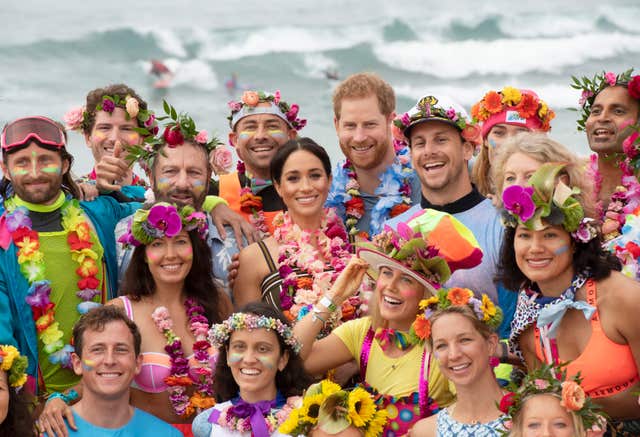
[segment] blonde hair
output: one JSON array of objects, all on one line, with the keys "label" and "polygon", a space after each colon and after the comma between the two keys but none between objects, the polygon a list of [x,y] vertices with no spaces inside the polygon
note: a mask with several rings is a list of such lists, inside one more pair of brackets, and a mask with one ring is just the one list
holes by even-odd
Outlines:
[{"label": "blonde hair", "polygon": [[379,76],[373,73],[357,73],[346,78],[335,90],[332,98],[334,114],[339,121],[341,114],[341,108],[342,100],[346,98],[364,98],[372,95],[376,96],[380,112],[386,117],[393,113],[395,109],[395,94],[393,88]]},{"label": "blonde hair", "polygon": [[[467,305],[452,305],[446,308],[436,310],[429,319],[432,327],[438,319],[445,315],[452,314],[457,314],[466,318],[471,322],[473,327],[478,331],[485,340],[489,339],[493,335],[495,334],[495,330],[485,323],[481,322],[472,309]],[[429,343],[432,347],[432,337],[429,335]]]},{"label": "blonde hair", "polygon": [[476,156],[471,173],[471,179],[480,193],[484,196],[487,196],[494,193],[494,185],[491,176],[492,167],[489,158],[489,152],[486,138],[480,148],[480,153]]},{"label": "blonde hair", "polygon": [[[512,417],[512,427],[508,437],[523,437],[524,433],[524,412],[526,408],[526,402],[530,399],[536,396],[547,395],[551,396],[559,400],[562,399],[557,394],[551,393],[539,393],[527,397],[523,399],[520,410]],[[574,411],[568,411],[573,423],[573,437],[586,437],[586,432],[583,423]]]},{"label": "blonde hair", "polygon": [[581,193],[577,196],[585,212],[585,217],[595,217],[595,206],[593,198],[593,186],[589,178],[585,178],[585,168],[587,160],[572,152],[559,142],[553,140],[543,133],[522,132],[506,140],[498,150],[491,168],[491,180],[495,187],[496,193],[500,199],[504,185],[504,166],[509,157],[515,153],[522,153],[541,163],[555,162],[567,164],[561,173],[568,176],[569,180],[567,184],[571,187],[578,187]]}]

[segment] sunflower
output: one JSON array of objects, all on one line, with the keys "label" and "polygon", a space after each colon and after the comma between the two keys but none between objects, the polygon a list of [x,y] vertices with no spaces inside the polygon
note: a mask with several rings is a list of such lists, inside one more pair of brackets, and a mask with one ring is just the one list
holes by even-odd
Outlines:
[{"label": "sunflower", "polygon": [[488,296],[484,293],[482,296],[482,302],[481,309],[483,313],[483,321],[488,321],[495,316],[497,311],[495,306]]},{"label": "sunflower", "polygon": [[357,387],[349,393],[348,400],[348,415],[353,425],[359,428],[362,427],[374,417],[376,410],[376,406],[374,403],[370,393],[359,387]]},{"label": "sunflower", "polygon": [[303,404],[300,410],[299,414],[302,421],[307,421],[315,425],[317,422],[320,409],[321,406],[327,396],[324,392],[319,394],[305,396],[303,400]]},{"label": "sunflower", "polygon": [[388,414],[385,408],[377,411],[375,415],[369,423],[367,428],[365,431],[365,437],[378,437],[382,434],[383,430],[387,423],[388,419]]},{"label": "sunflower", "polygon": [[422,310],[426,309],[428,307],[433,304],[437,304],[439,302],[439,298],[436,296],[432,296],[427,299],[424,299],[420,301],[419,305],[419,309]]}]

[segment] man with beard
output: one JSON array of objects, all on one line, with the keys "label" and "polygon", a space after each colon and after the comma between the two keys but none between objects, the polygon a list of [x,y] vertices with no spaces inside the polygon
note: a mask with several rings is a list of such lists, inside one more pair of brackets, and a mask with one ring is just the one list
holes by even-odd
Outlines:
[{"label": "man with beard", "polygon": [[306,120],[298,118],[298,104],[290,105],[281,99],[279,90],[274,93],[260,91],[245,91],[239,102],[229,101],[231,112],[228,118],[231,131],[228,136],[229,143],[234,146],[240,160],[237,172],[219,176],[219,182],[210,193],[219,195],[229,202],[229,207],[253,225],[260,234],[260,238],[273,232],[272,222],[276,215],[282,211],[284,206],[270,179],[270,163],[279,148],[290,139],[294,139],[299,131],[306,125]]},{"label": "man with beard", "polygon": [[74,158],[66,151],[66,137],[61,125],[45,117],[35,116],[14,120],[4,127],[1,138],[3,179],[0,190],[3,199],[0,224],[0,343],[15,344],[29,359],[28,371],[32,389],[41,396],[72,389],[80,379],[69,370],[73,348],[70,344],[72,327],[82,313],[116,295],[117,266],[115,252],[114,227],[119,220],[135,211],[133,204],[120,204],[112,198],[101,196],[91,202],[78,202],[79,190],[69,173]]},{"label": "man with beard", "polygon": [[333,180],[326,206],[334,207],[345,222],[351,236],[361,233],[374,235],[380,232],[384,221],[403,212],[420,199],[419,183],[411,167],[408,149],[402,144],[392,142],[392,121],[395,116],[395,94],[391,86],[375,74],[369,73],[359,73],[348,77],[336,89],[333,96],[334,124],[341,149],[346,159],[338,163],[333,173]]}]

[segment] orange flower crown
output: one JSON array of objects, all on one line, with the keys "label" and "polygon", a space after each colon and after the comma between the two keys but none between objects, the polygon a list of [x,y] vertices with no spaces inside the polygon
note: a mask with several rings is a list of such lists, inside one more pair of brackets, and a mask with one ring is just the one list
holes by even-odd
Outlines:
[{"label": "orange flower crown", "polygon": [[503,318],[502,310],[494,304],[486,294],[482,294],[480,298],[475,297],[471,289],[454,287],[452,288],[439,290],[436,295],[420,301],[419,307],[422,312],[418,314],[410,330],[410,335],[413,340],[418,343],[424,342],[431,334],[431,324],[430,319],[435,311],[444,309],[454,306],[467,306],[471,308],[478,319],[492,328],[495,329],[499,326]]},{"label": "orange flower crown", "polygon": [[[562,406],[569,412],[574,412],[581,421],[586,429],[591,429],[592,425],[604,424],[605,416],[586,394],[580,384],[582,380],[578,374],[568,380],[564,363],[558,366],[546,365],[526,375],[520,386],[511,382],[508,387],[508,391],[500,401],[499,408],[506,416],[504,420],[505,424],[510,423],[522,409],[526,400],[533,396],[543,394],[549,394],[560,398]],[[504,436],[509,435],[510,430],[506,429]]]}]

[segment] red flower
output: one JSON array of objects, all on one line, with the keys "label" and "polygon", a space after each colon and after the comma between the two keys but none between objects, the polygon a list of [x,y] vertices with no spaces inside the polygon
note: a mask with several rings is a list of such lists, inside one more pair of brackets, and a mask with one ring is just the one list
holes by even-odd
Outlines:
[{"label": "red flower", "polygon": [[50,311],[51,311],[53,315],[53,310],[55,306],[54,302],[49,302],[48,304],[43,307],[40,307],[32,306],[33,317],[34,321],[39,319],[42,316]]},{"label": "red flower", "polygon": [[494,91],[490,91],[485,95],[484,100],[484,105],[487,111],[493,114],[500,112],[502,109],[502,99],[501,95]]},{"label": "red flower", "polygon": [[80,290],[87,289],[96,289],[100,286],[100,281],[96,278],[92,276],[81,279],[81,280],[78,281],[77,285]]},{"label": "red flower", "polygon": [[83,240],[78,236],[77,232],[69,232],[67,240],[70,248],[73,250],[79,251],[85,248],[92,248],[92,241]]},{"label": "red flower", "polygon": [[345,202],[346,214],[353,216],[359,219],[363,216],[364,212],[364,201],[359,197],[353,197],[350,201]]},{"label": "red flower", "polygon": [[16,244],[28,236],[31,241],[38,241],[38,233],[26,227],[20,227],[12,233],[13,240]]},{"label": "red flower", "polygon": [[524,118],[530,118],[537,114],[538,104],[538,100],[533,96],[529,94],[522,94],[522,99],[516,108],[520,116]]},{"label": "red flower", "polygon": [[635,99],[640,99],[640,75],[635,75],[630,81],[628,85],[628,91],[630,96]]},{"label": "red flower", "polygon": [[499,406],[499,410],[505,414],[509,412],[509,408],[515,404],[515,393],[511,392],[509,392],[503,396],[500,402]]},{"label": "red flower", "polygon": [[184,143],[184,137],[182,134],[178,125],[177,125],[172,128],[170,127],[166,127],[164,132],[163,137],[166,142],[171,148]]}]

